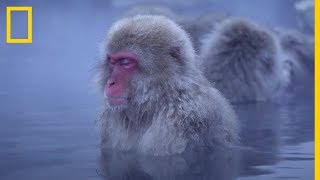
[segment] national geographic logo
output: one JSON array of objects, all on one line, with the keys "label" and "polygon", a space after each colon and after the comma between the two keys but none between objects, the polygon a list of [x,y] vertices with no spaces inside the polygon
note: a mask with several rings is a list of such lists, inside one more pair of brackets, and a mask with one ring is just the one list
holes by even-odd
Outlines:
[{"label": "national geographic logo", "polygon": [[[30,6],[8,6],[6,9],[6,41],[7,43],[16,44],[27,43],[32,43],[32,7]],[[18,11],[26,11],[27,13],[27,22],[28,20],[27,27],[27,37],[25,38],[12,38],[11,31],[12,33],[11,24],[11,14]]]}]

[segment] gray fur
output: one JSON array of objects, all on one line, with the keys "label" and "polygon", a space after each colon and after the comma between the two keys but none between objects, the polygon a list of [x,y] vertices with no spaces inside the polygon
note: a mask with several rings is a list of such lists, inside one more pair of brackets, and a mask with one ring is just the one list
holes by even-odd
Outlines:
[{"label": "gray fur", "polygon": [[[107,35],[105,50],[110,53],[128,50],[135,52],[140,56],[138,69],[132,77],[130,87],[129,100],[126,105],[119,107],[111,107],[106,103],[105,110],[100,120],[101,126],[102,146],[125,151],[132,150],[153,155],[166,155],[178,153],[195,147],[204,148],[229,147],[238,141],[238,130],[237,119],[232,108],[225,98],[214,88],[209,83],[197,67],[199,62],[195,55],[191,42],[186,33],[174,22],[163,16],[145,15],[125,18],[115,23],[110,29]],[[100,82],[103,87],[108,75],[106,64],[102,63],[103,68],[100,69]]]},{"label": "gray fur", "polygon": [[281,94],[288,84],[288,76],[281,70],[282,64],[278,61],[279,53],[279,48],[276,39],[271,32],[252,23],[242,19],[232,18],[228,18],[217,25],[215,29],[208,35],[204,38],[200,54],[203,64],[205,75],[209,80],[219,90],[233,103],[244,103],[260,101],[264,101],[272,98],[276,98]]},{"label": "gray fur", "polygon": [[300,93],[305,93],[309,94],[312,93],[313,87],[312,89],[313,84],[314,64],[314,39],[300,32],[294,30],[290,30],[279,28],[276,29],[274,29],[275,34],[278,39],[280,50],[279,48],[280,53],[279,60],[282,64],[282,71],[288,75],[288,83],[286,91],[292,94],[290,96],[296,95],[300,95]]},{"label": "gray fur", "polygon": [[284,55],[282,58],[290,61],[297,66],[295,71],[299,71],[300,68],[301,70],[305,72],[309,72],[313,73],[314,69],[314,42],[313,38],[298,31],[279,28],[278,28],[274,30],[276,34],[279,39],[279,41],[282,52]]}]

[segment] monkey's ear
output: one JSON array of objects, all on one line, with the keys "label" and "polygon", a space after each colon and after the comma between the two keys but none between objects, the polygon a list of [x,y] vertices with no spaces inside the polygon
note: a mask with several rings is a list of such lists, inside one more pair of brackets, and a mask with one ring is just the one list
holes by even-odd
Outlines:
[{"label": "monkey's ear", "polygon": [[183,62],[181,56],[180,48],[178,47],[171,47],[169,51],[170,51],[169,53],[171,57],[172,57],[178,62],[176,63],[183,64]]}]

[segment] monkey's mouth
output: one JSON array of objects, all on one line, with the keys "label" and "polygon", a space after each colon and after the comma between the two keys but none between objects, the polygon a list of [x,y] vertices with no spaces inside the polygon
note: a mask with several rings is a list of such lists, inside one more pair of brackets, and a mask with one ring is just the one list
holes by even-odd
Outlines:
[{"label": "monkey's mouth", "polygon": [[112,106],[117,106],[125,104],[127,102],[127,98],[125,97],[113,97],[109,96],[107,97],[108,103]]}]

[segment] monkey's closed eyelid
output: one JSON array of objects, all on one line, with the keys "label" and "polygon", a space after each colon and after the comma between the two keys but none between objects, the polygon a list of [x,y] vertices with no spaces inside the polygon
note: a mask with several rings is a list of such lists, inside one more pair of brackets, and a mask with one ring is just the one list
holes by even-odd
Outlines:
[{"label": "monkey's closed eyelid", "polygon": [[120,59],[120,65],[128,65],[132,63],[132,60],[131,60],[127,58],[124,58]]}]

